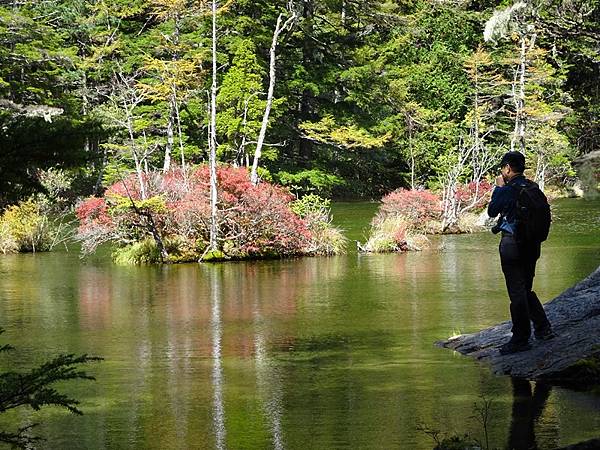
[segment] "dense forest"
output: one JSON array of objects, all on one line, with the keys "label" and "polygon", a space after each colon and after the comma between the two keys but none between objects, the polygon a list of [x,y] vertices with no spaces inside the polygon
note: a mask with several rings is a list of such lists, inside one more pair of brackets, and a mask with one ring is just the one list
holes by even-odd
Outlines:
[{"label": "dense forest", "polygon": [[289,187],[296,194],[314,193],[341,198],[377,198],[399,187],[440,189],[446,179],[475,179],[491,169],[497,153],[513,149],[526,152],[538,183],[565,183],[573,176],[570,161],[597,148],[600,140],[600,2],[596,0],[536,0],[529,3],[480,0],[305,0],[301,1],[231,0],[4,0],[0,12],[0,203],[8,205],[40,189],[40,174],[49,168],[60,168],[72,178],[75,195],[93,195],[136,169],[163,171],[209,160],[211,117],[214,113],[217,160],[236,166],[255,166],[256,177]]}]

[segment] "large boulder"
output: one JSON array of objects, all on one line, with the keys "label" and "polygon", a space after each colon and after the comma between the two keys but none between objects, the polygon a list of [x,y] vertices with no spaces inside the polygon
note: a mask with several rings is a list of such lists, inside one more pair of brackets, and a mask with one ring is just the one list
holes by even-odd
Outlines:
[{"label": "large boulder", "polygon": [[512,322],[508,321],[473,334],[462,335],[450,338],[436,344],[490,364],[495,373],[530,379],[548,378],[561,379],[584,376],[600,377],[600,296],[600,266],[592,274],[545,305],[545,311],[558,336],[548,341],[534,341],[531,350],[507,355],[500,355],[498,347],[510,338]]}]

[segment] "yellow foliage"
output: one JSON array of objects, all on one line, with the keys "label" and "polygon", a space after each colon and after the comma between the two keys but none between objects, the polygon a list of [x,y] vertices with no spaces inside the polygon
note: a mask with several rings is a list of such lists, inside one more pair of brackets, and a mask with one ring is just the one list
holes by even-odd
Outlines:
[{"label": "yellow foliage", "polygon": [[156,73],[158,80],[154,83],[145,83],[139,82],[137,85],[144,96],[154,101],[159,101],[169,98],[174,94],[178,97],[186,91],[187,86],[198,80],[198,68],[201,61],[197,60],[162,60],[148,57],[143,68],[150,73]]},{"label": "yellow foliage", "polygon": [[48,249],[51,238],[48,220],[42,213],[40,209],[40,205],[30,199],[17,205],[14,205],[6,209],[0,218],[0,249],[3,253],[44,251]]},{"label": "yellow foliage", "polygon": [[159,214],[168,212],[165,200],[163,197],[159,195],[151,197],[147,199],[139,200],[131,199],[128,197],[115,194],[109,195],[111,205],[108,212],[115,213],[121,213],[136,209],[143,211],[150,211]]},{"label": "yellow foliage", "polygon": [[151,5],[152,14],[156,16],[159,20],[167,20],[181,14],[182,11],[186,10],[187,2],[186,0],[152,0]]},{"label": "yellow foliage", "polygon": [[339,127],[332,116],[328,115],[318,122],[305,122],[300,124],[300,128],[305,132],[306,136],[310,139],[327,144],[335,145],[349,149],[360,148],[365,148],[370,149],[377,148],[381,148],[392,138],[392,134],[388,132],[382,136],[374,136],[367,129],[360,128],[355,125],[347,126],[343,125]]}]

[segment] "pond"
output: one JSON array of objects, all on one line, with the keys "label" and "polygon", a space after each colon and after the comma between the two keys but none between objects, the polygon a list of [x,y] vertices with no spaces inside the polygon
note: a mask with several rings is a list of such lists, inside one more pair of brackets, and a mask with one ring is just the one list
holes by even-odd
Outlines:
[{"label": "pond", "polygon": [[[511,382],[511,378],[492,375],[487,367],[433,344],[455,333],[472,332],[508,319],[508,302],[497,254],[498,237],[488,233],[435,237],[434,250],[405,254],[357,255],[352,240],[362,240],[377,205],[373,203],[335,203],[333,222],[344,228],[351,240],[350,253],[339,257],[156,267],[122,267],[113,265],[107,253],[82,260],[76,251],[0,257],[0,326],[7,330],[0,340],[18,347],[17,351],[1,356],[0,368],[17,370],[38,363],[55,353],[87,353],[105,357],[105,361],[88,367],[98,380],[71,383],[61,387],[80,400],[85,416],[78,417],[54,408],[36,413],[24,410],[0,416],[0,429],[42,422],[35,432],[48,438],[40,447],[52,449],[174,449],[191,448],[432,449],[435,443],[419,426],[484,438],[474,406],[490,399],[489,447],[504,448],[511,443],[536,439],[538,448],[548,449],[597,437],[600,429],[600,395],[594,392]],[[555,220],[549,240],[544,245],[534,286],[545,302],[590,273],[600,264],[600,202],[567,199],[554,202]]]}]

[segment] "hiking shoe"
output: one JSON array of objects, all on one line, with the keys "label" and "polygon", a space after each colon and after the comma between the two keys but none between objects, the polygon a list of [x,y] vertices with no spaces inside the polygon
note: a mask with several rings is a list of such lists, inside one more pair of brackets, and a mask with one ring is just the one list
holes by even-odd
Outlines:
[{"label": "hiking shoe", "polygon": [[499,351],[501,355],[506,355],[524,351],[531,349],[531,345],[527,342],[519,342],[509,341],[504,344],[500,346]]},{"label": "hiking shoe", "polygon": [[551,328],[548,328],[541,331],[536,331],[534,332],[534,336],[536,340],[541,340],[546,341],[552,339],[557,336]]}]

